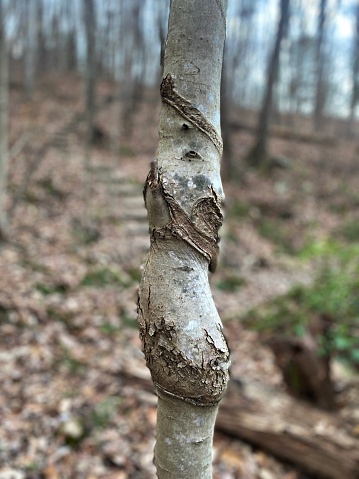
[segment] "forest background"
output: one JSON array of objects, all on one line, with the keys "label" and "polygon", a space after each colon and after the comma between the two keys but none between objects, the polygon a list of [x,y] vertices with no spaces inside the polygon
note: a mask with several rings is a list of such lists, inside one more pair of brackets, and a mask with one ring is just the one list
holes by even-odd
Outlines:
[{"label": "forest background", "polygon": [[[156,403],[140,349],[136,318],[136,297],[141,268],[150,242],[141,189],[151,162],[155,157],[160,103],[161,55],[166,36],[169,3],[165,0],[100,1],[88,0],[0,0],[0,394],[0,478],[154,478],[152,461]],[[223,168],[226,213],[218,270],[210,277],[214,295],[232,351],[232,384],[218,421],[214,452],[214,478],[298,478],[329,477],[355,479],[358,468],[359,400],[359,211],[358,114],[359,92],[359,4],[357,0],[229,0],[226,49],[222,80],[222,132],[225,148]]]}]

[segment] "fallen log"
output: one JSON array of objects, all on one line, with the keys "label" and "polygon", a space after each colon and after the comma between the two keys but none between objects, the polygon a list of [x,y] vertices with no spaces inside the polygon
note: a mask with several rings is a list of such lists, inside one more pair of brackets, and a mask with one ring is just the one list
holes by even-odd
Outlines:
[{"label": "fallen log", "polygon": [[280,391],[272,389],[259,383],[237,384],[232,380],[220,407],[216,425],[217,429],[245,440],[280,458],[296,464],[308,471],[316,474],[320,477],[331,479],[359,479],[359,436],[355,437],[355,424],[349,425],[344,422],[338,414],[325,412],[306,403],[293,398]]},{"label": "fallen log", "polygon": [[[221,402],[216,424],[216,429],[255,445],[279,458],[297,465],[321,478],[334,479],[359,479],[359,438],[357,433],[358,427],[355,423],[350,424],[342,419],[338,413],[329,413],[316,408],[304,402],[294,398],[279,390],[273,389],[259,382],[245,383],[232,379],[225,396]],[[141,387],[147,390],[154,391],[148,371],[144,368],[127,361],[121,366],[121,376],[137,383]]]}]

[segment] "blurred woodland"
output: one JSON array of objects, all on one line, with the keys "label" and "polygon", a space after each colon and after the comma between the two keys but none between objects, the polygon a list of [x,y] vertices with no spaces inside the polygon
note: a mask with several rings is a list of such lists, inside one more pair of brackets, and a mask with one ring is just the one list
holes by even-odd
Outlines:
[{"label": "blurred woodland", "polygon": [[[156,151],[162,66],[169,7],[168,0],[0,0],[0,479],[147,479],[156,477],[152,462],[156,416],[156,400],[138,339],[136,315],[137,287],[149,243],[147,220],[142,193],[143,184]],[[214,479],[358,479],[359,475],[359,21],[359,0],[229,0],[226,44],[222,80],[223,180],[226,200],[219,266],[209,280],[232,352],[232,380],[219,412],[214,448]]]}]

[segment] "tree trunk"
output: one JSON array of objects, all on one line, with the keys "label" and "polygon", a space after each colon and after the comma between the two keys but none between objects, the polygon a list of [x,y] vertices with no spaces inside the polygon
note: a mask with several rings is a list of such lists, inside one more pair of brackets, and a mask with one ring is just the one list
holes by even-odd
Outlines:
[{"label": "tree trunk", "polygon": [[224,147],[222,165],[222,175],[225,180],[229,181],[233,180],[238,182],[238,171],[235,164],[233,154],[232,139],[230,121],[230,112],[232,99],[229,85],[228,72],[226,61],[226,53],[223,65],[221,83],[221,130],[224,143]]},{"label": "tree trunk", "polygon": [[133,128],[133,116],[136,109],[141,101],[143,93],[142,85],[144,84],[143,78],[145,54],[144,38],[141,25],[142,21],[144,2],[140,0],[133,0],[127,4],[123,5],[122,11],[121,46],[124,57],[123,61],[122,90],[122,122],[126,136],[131,136]]},{"label": "tree trunk", "polygon": [[323,49],[324,45],[324,31],[325,25],[327,4],[327,0],[320,0],[320,5],[318,17],[318,23],[317,30],[318,32],[316,58],[317,68],[316,91],[315,102],[314,115],[315,123],[315,127],[317,131],[321,129],[323,116],[323,112],[325,101],[326,91],[325,93],[324,76],[324,63],[325,61]]},{"label": "tree trunk", "polygon": [[355,130],[355,113],[359,100],[359,1],[356,6],[356,20],[355,33],[352,64],[353,62],[352,73],[352,87],[350,107],[350,112],[348,130],[349,135],[353,137]]},{"label": "tree trunk", "polygon": [[5,36],[4,19],[5,16],[3,2],[0,0],[0,241],[6,238],[6,213],[5,209],[6,187],[8,164],[8,60],[7,45]]},{"label": "tree trunk", "polygon": [[35,2],[27,2],[27,40],[25,58],[24,85],[24,92],[27,99],[31,98],[33,92],[35,81],[37,59],[37,29],[36,8],[37,6]]},{"label": "tree trunk", "polygon": [[42,0],[37,0],[35,8],[36,8],[36,42],[37,46],[36,65],[35,69],[38,76],[42,75],[46,72],[47,68],[47,52],[45,39],[44,22],[44,6]]},{"label": "tree trunk", "polygon": [[140,286],[138,309],[140,331],[145,357],[159,396],[157,440],[155,451],[155,462],[159,479],[208,479],[212,477],[211,457],[213,429],[219,402],[225,390],[228,379],[229,351],[222,330],[222,324],[212,298],[208,280],[208,269],[214,269],[218,252],[218,230],[222,222],[221,205],[223,194],[219,171],[222,148],[220,133],[220,83],[225,33],[226,0],[171,0],[169,27],[164,63],[164,76],[161,86],[162,106],[159,129],[160,136],[157,157],[146,180],[145,197],[150,229],[151,245]]},{"label": "tree trunk", "polygon": [[83,5],[85,21],[86,37],[86,86],[85,90],[86,114],[86,128],[85,151],[85,165],[87,169],[90,165],[90,158],[93,134],[95,107],[95,96],[96,76],[95,65],[96,67],[95,44],[95,30],[96,26],[95,17],[94,4],[93,0],[83,0]]},{"label": "tree trunk", "polygon": [[92,183],[93,179],[91,169],[91,158],[94,135],[95,102],[96,88],[96,30],[95,7],[93,0],[83,0],[83,7],[86,37],[86,61],[85,84],[85,125],[86,130],[85,134],[84,153],[84,183],[83,190],[85,205],[83,216],[84,216],[83,227],[90,230],[93,226],[91,223],[91,199]]},{"label": "tree trunk", "polygon": [[260,114],[256,142],[254,147],[248,155],[248,161],[251,166],[256,167],[262,166],[264,164],[267,157],[267,145],[269,121],[271,113],[272,107],[273,88],[276,76],[278,71],[280,50],[282,40],[289,22],[289,12],[290,0],[280,0],[280,9],[281,13],[274,47],[269,64],[266,88],[263,102]]}]

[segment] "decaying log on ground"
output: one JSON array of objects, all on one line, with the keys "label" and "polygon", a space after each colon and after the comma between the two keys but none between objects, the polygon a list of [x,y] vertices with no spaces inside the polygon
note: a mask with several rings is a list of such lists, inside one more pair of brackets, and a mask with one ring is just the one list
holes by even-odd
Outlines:
[{"label": "decaying log on ground", "polygon": [[271,389],[258,383],[238,384],[233,380],[222,402],[216,424],[217,429],[243,439],[271,453],[276,456],[296,464],[320,477],[331,479],[359,479],[359,437],[355,437],[354,432],[355,424],[349,425],[345,424],[338,415],[325,412],[292,398],[284,393]]},{"label": "decaying log on ground", "polygon": [[[244,440],[280,458],[297,465],[306,471],[311,472],[322,478],[331,479],[359,479],[359,436],[354,434],[358,427],[355,423],[351,424],[345,423],[338,414],[325,412],[310,405],[291,397],[280,391],[259,383],[252,382],[248,384],[231,380],[227,391],[221,403],[216,424],[216,429]],[[147,370],[139,367],[130,362],[122,365],[122,376],[134,381],[141,387],[147,390],[153,391],[153,386]]]}]

